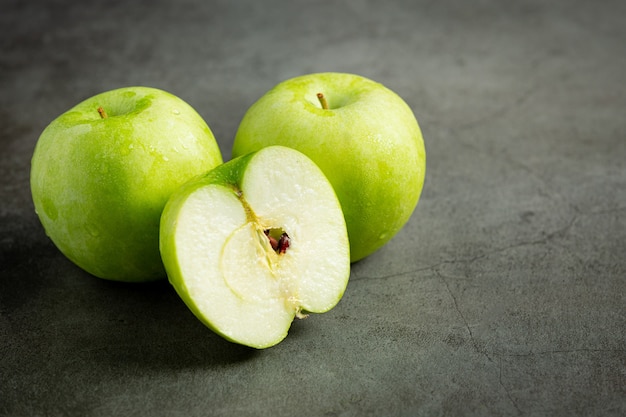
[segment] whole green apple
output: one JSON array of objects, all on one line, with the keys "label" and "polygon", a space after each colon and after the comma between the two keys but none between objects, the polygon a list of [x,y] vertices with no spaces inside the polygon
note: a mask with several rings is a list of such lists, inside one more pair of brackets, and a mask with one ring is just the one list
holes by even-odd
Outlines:
[{"label": "whole green apple", "polygon": [[166,277],[159,251],[159,225],[161,213],[170,194],[184,183],[222,163],[221,154],[212,132],[200,115],[187,103],[166,91],[147,87],[128,87],[105,92],[83,101],[58,117],[45,128],[36,145],[31,164],[31,191],[35,209],[47,234],[62,253],[83,269],[100,278],[122,281],[146,281]]},{"label": "whole green apple", "polygon": [[285,338],[293,320],[305,313],[323,313],[334,307],[344,295],[350,273],[350,253],[346,226],[341,207],[331,184],[314,162],[298,151],[280,146],[270,146],[259,151],[234,159],[215,168],[206,175],[190,181],[172,194],[161,216],[160,249],[170,282],[191,311],[207,326],[228,340],[256,348],[264,348],[275,345]]},{"label": "whole green apple", "polygon": [[253,104],[245,114],[237,132],[233,147],[233,158],[270,145],[282,145],[296,149],[308,156],[320,167],[332,184],[341,203],[347,225],[353,262],[368,256],[389,241],[406,223],[415,209],[422,190],[425,173],[425,149],[419,125],[411,109],[401,97],[381,84],[358,75],[342,73],[317,73],[297,77],[281,82]]}]

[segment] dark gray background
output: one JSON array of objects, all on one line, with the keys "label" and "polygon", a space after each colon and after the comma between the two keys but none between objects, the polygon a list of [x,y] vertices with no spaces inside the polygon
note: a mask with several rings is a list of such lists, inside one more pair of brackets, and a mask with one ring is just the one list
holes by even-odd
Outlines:
[{"label": "dark gray background", "polygon": [[[0,12],[0,416],[248,416],[427,416],[466,415],[559,416],[624,415],[626,411],[626,162],[626,1],[407,1],[204,1],[1,1]],[[427,151],[427,177],[422,198],[408,225],[382,250],[353,266],[348,290],[332,312],[295,323],[286,341],[262,352],[230,344],[213,334],[191,315],[166,282],[147,285],[123,285],[92,278],[65,259],[46,237],[33,211],[29,188],[29,161],[39,133],[53,118],[85,98],[105,90],[130,85],[146,85],[166,89],[191,103],[212,127],[227,160],[239,121],[250,104],[275,84],[291,76],[327,70],[354,72],[374,79],[397,91],[411,106],[422,125]]]}]

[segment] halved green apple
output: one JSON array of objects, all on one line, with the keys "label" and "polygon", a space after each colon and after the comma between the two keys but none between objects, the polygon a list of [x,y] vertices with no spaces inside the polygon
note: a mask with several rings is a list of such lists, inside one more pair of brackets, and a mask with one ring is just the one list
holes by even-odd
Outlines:
[{"label": "halved green apple", "polygon": [[308,313],[322,313],[331,309],[339,302],[346,288],[350,272],[350,255],[346,226],[340,204],[330,183],[315,163],[298,151],[280,146],[271,146],[220,165],[204,176],[188,183],[172,195],[163,212],[160,231],[160,251],[170,282],[191,311],[207,326],[230,341],[257,348],[271,347],[285,338],[294,319]]}]

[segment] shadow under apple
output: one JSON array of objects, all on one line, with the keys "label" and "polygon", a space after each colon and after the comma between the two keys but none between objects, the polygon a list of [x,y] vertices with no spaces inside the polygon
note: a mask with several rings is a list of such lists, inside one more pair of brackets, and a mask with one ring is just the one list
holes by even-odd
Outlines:
[{"label": "shadow under apple", "polygon": [[0,244],[2,255],[0,290],[0,333],[7,335],[6,356],[8,361],[25,359],[23,366],[16,362],[6,368],[46,379],[54,376],[41,374],[46,369],[69,373],[98,373],[117,368],[127,368],[152,370],[219,367],[251,359],[257,354],[257,350],[228,342],[203,325],[184,304],[166,279],[149,283],[133,284],[109,281],[93,277],[76,266],[57,250],[35,220],[26,222],[24,218],[3,219],[11,226]]},{"label": "shadow under apple", "polygon": [[207,368],[233,364],[251,359],[257,354],[257,350],[229,342],[214,333],[194,317],[166,280],[151,283],[133,284],[112,282],[94,279],[93,286],[99,294],[99,304],[90,309],[93,315],[94,326],[83,323],[83,329],[75,334],[73,350],[86,362],[96,361],[110,367],[127,367],[155,369],[166,368],[170,369]]}]

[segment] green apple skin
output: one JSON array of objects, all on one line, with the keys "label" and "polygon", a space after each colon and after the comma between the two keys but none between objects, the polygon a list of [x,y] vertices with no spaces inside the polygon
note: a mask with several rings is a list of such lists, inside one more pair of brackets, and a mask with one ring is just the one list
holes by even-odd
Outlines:
[{"label": "green apple skin", "polygon": [[[31,192],[36,212],[47,234],[63,254],[80,267],[91,274],[104,279],[131,282],[148,281],[166,277],[159,252],[159,223],[162,210],[171,193],[192,177],[205,173],[222,162],[222,156],[212,132],[200,115],[183,100],[163,90],[146,87],[127,87],[101,93],[78,104],[51,122],[40,135],[31,162]],[[106,112],[106,118],[97,111],[101,107]]]},{"label": "green apple skin", "polygon": [[[343,296],[350,276],[350,250],[346,226],[340,204],[332,186],[316,164],[300,152],[282,146],[271,146],[224,163],[203,176],[191,180],[172,194],[161,216],[160,250],[170,283],[187,306],[202,323],[226,340],[258,349],[274,346],[286,337],[293,319],[307,313],[324,313],[333,308]],[[274,227],[287,231],[291,239],[291,246],[284,254],[276,255],[262,231]]]},{"label": "green apple skin", "polygon": [[[425,174],[425,149],[421,131],[413,112],[401,97],[381,84],[358,75],[342,73],[317,73],[296,77],[282,82],[269,91],[248,109],[239,126],[233,146],[233,158],[270,145],[281,145],[297,149],[313,160],[323,171],[334,187],[342,206],[348,228],[351,250],[351,261],[355,262],[371,254],[388,242],[407,222],[417,205],[423,186]],[[322,93],[328,102],[327,109],[322,108],[317,93]]]}]

